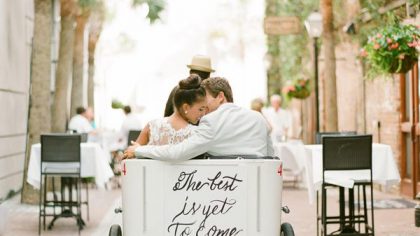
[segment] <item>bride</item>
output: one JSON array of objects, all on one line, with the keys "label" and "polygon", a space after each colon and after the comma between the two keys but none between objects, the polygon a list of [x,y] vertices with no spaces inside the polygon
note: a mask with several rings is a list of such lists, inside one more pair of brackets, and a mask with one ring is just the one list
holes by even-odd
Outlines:
[{"label": "bride", "polygon": [[173,103],[175,112],[171,116],[153,120],[148,123],[139,136],[136,142],[132,142],[133,145],[157,145],[176,144],[181,142],[190,136],[195,128],[201,117],[206,113],[207,109],[206,94],[205,90],[202,86],[200,76],[193,74],[187,78],[180,81],[174,96]]}]

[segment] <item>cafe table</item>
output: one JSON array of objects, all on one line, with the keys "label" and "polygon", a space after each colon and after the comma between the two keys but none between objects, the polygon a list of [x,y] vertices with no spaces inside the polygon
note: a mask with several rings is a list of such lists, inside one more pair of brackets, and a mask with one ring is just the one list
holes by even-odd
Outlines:
[{"label": "cafe table", "polygon": [[[114,176],[114,174],[110,166],[108,161],[107,154],[101,147],[98,143],[81,143],[81,177],[95,177],[95,182],[98,187],[104,187],[108,180]],[[27,182],[37,189],[41,188],[40,187],[41,155],[41,145],[42,144],[38,143],[31,146],[31,150],[29,164],[28,169]],[[63,165],[61,163],[57,165]]]}]

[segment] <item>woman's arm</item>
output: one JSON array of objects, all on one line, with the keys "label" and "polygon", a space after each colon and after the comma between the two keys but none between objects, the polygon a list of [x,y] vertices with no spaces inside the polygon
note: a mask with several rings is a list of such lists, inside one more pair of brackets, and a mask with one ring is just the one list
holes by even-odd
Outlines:
[{"label": "woman's arm", "polygon": [[147,145],[149,141],[149,135],[150,131],[149,124],[147,124],[141,132],[136,141],[138,144],[143,145]]}]

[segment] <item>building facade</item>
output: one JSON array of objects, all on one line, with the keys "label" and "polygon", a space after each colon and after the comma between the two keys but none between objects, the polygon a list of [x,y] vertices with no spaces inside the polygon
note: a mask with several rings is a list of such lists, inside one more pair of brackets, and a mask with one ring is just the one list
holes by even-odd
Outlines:
[{"label": "building facade", "polygon": [[34,11],[33,1],[27,0],[0,0],[0,108],[0,199],[5,199],[9,194],[20,190],[22,185],[26,143],[29,100],[30,80],[30,69],[31,45],[33,33]]}]

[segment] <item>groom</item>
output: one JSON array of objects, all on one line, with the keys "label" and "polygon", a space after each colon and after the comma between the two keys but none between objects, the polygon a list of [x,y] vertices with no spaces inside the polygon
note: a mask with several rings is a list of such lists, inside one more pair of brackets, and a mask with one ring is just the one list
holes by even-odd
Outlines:
[{"label": "groom", "polygon": [[127,149],[124,154],[125,158],[142,157],[147,157],[160,160],[171,161],[182,161],[190,159],[206,152],[215,156],[238,155],[245,155],[268,156],[273,155],[273,148],[266,122],[261,113],[237,106],[233,102],[232,90],[227,80],[219,77],[203,80],[202,84],[206,90],[209,113],[201,119],[197,128],[189,138],[178,144],[172,145],[155,146],[151,145],[145,146],[134,144]]}]

